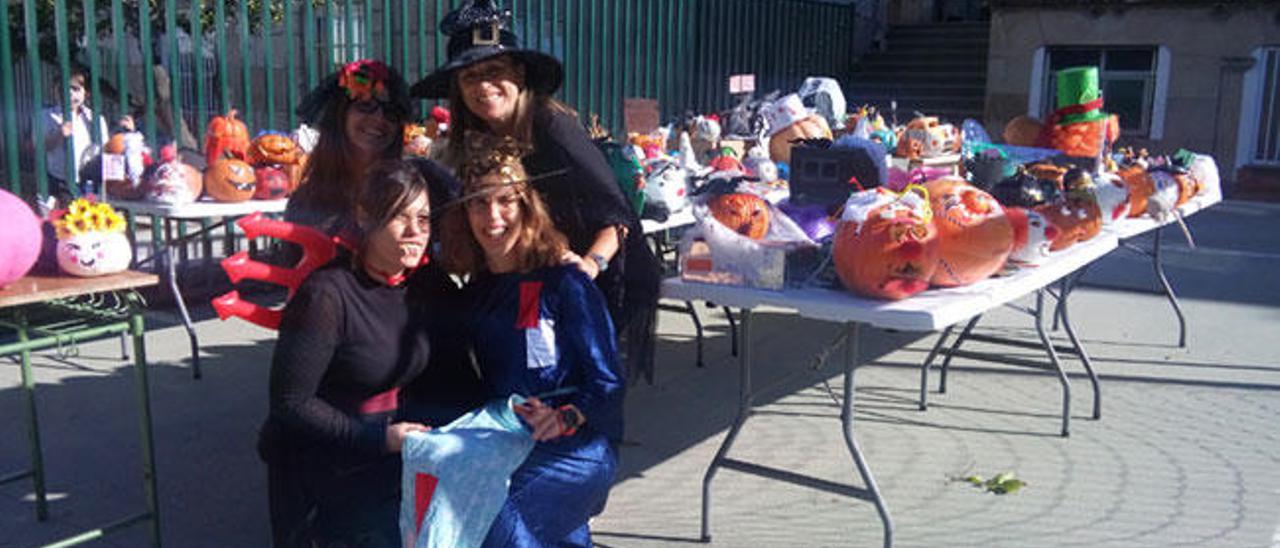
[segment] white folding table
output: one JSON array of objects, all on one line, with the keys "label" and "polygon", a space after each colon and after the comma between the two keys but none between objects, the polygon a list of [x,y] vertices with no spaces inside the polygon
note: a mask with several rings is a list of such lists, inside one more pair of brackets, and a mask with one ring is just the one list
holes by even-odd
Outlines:
[{"label": "white folding table", "polygon": [[[930,290],[901,301],[883,301],[863,298],[844,291],[821,288],[788,289],[776,291],[688,282],[675,278],[665,280],[662,285],[662,297],[685,301],[702,300],[740,309],[741,347],[739,351],[740,389],[737,416],[704,476],[703,485],[701,535],[704,541],[709,541],[710,486],[717,470],[723,467],[852,496],[875,503],[885,531],[884,546],[892,546],[893,526],[889,511],[860,450],[853,429],[854,373],[860,364],[857,347],[859,330],[863,326],[910,331],[948,330],[1025,295],[1035,293],[1035,307],[1026,311],[1034,318],[1037,332],[1063,387],[1062,434],[1069,433],[1070,384],[1043,326],[1044,295],[1047,287],[1113,250],[1118,242],[1114,235],[1104,234],[1055,254],[1044,266],[1022,269],[1007,276],[985,280],[966,287]],[[729,458],[728,452],[746,420],[752,413],[754,395],[751,388],[751,336],[752,310],[760,306],[773,306],[795,310],[801,317],[844,323],[844,381],[841,415],[844,439],[853,461],[866,486],[862,488],[803,476],[787,471]],[[1066,321],[1075,352],[1081,357],[1093,384],[1095,410],[1099,408],[1099,387],[1083,349]],[[1059,309],[1065,309],[1064,294],[1059,293]],[[932,354],[922,369],[926,374]]]},{"label": "white folding table", "polygon": [[[145,201],[110,200],[113,207],[129,212],[131,222],[136,215],[149,215],[164,226],[153,230],[152,253],[149,257],[135,261],[135,267],[161,258],[164,262],[164,275],[178,308],[191,345],[193,377],[199,379],[202,375],[200,365],[199,342],[176,277],[175,258],[175,249],[195,239],[211,233],[218,228],[225,227],[237,219],[255,213],[282,213],[286,207],[288,199],[266,200],[252,200],[234,203],[217,202],[206,199],[187,204],[174,205]],[[171,221],[180,222],[217,221],[210,224],[204,222],[199,230],[174,238],[168,237],[168,227]]]}]

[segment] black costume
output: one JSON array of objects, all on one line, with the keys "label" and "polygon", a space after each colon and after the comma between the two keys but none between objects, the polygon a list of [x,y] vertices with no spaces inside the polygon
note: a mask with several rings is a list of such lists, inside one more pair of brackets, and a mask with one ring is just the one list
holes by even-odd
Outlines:
[{"label": "black costume", "polygon": [[343,257],[312,273],[285,307],[270,374],[270,412],[262,430],[258,451],[268,466],[271,521],[276,546],[305,545],[317,536],[326,540],[340,540],[359,545],[398,545],[397,511],[400,464],[398,456],[385,449],[386,427],[396,416],[398,389],[427,369],[430,346],[422,315],[410,312],[404,287],[391,287],[370,277]]},{"label": "black costume", "polygon": [[603,294],[618,333],[627,337],[628,360],[634,373],[643,373],[651,379],[653,326],[661,271],[658,261],[646,244],[638,217],[628,205],[606,160],[576,118],[571,114],[543,108],[533,114],[533,152],[524,158],[523,163],[536,188],[547,204],[556,227],[568,237],[571,250],[584,257],[600,230],[616,226],[627,226],[627,236],[619,241],[619,250],[596,281]]}]

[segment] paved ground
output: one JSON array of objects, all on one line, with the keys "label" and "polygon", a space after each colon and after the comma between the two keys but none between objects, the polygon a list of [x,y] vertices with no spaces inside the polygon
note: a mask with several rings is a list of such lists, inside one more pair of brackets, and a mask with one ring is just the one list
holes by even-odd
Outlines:
[{"label": "paved ground", "polygon": [[[1151,287],[1149,263],[1119,250],[1095,266],[1072,300],[1072,313],[1103,378],[1103,420],[1090,421],[1088,381],[1073,374],[1073,430],[1070,439],[1057,436],[1061,391],[1054,377],[1034,371],[957,359],[945,394],[932,394],[929,412],[917,411],[918,365],[936,335],[863,331],[862,356],[871,363],[857,374],[857,434],[893,513],[899,546],[1280,546],[1280,352],[1275,344],[1280,335],[1280,205],[1227,202],[1192,218],[1201,248],[1190,252],[1170,230],[1168,264],[1191,323],[1188,349],[1177,349],[1175,319],[1164,298],[1136,290]],[[268,539],[264,470],[252,451],[256,429],[264,414],[270,333],[240,322],[221,323],[199,308],[206,375],[200,382],[190,379],[185,336],[166,310],[151,314],[148,339],[165,541],[169,546],[266,546]],[[738,376],[723,315],[708,311],[707,368],[693,367],[692,325],[685,317],[665,312],[660,319],[659,382],[633,387],[628,403],[629,431],[621,477],[604,514],[594,521],[597,542],[604,546],[672,546],[698,541],[701,477],[734,414]],[[38,394],[52,502],[51,520],[35,523],[29,483],[0,485],[0,546],[33,546],[121,516],[143,504],[138,474],[134,379],[114,340],[81,346],[79,357],[65,361],[47,355],[38,361]],[[765,405],[742,432],[732,456],[837,482],[859,485],[840,436],[837,401],[841,380],[833,366],[814,371],[810,353],[837,334],[837,325],[802,320],[781,310],[763,310],[755,318],[756,386],[774,386],[758,400]],[[881,531],[873,505],[853,499],[724,470],[713,485],[713,546],[879,546]],[[17,366],[0,363],[0,475],[26,464]],[[1030,483],[1016,495],[988,495],[952,478],[1012,471]],[[1034,339],[1028,320],[1009,310],[985,317],[981,331]],[[146,540],[137,527],[99,545],[140,547]]]}]

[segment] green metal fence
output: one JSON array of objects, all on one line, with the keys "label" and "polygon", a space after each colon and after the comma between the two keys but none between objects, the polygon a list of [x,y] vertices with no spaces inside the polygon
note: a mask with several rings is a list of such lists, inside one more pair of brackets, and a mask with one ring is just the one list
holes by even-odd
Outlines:
[{"label": "green metal fence", "polygon": [[[376,57],[399,69],[412,82],[444,61],[445,38],[436,32],[437,23],[460,0],[22,0],[20,5],[7,0],[0,3],[0,59],[13,61],[0,63],[0,101],[4,114],[0,139],[0,186],[27,195],[49,193],[43,149],[33,136],[36,117],[45,105],[66,105],[73,65],[89,73],[90,109],[110,122],[129,112],[152,144],[174,140],[197,149],[208,118],[234,106],[253,132],[262,129],[288,130],[297,124],[293,109],[302,94],[339,65],[354,58]],[[623,124],[623,98],[642,97],[658,100],[664,120],[690,110],[703,112],[728,108],[733,102],[727,84],[730,74],[755,73],[758,91],[795,90],[806,75],[825,75],[844,80],[854,59],[855,6],[812,0],[507,0],[515,28],[527,46],[551,53],[564,61],[567,77],[559,97],[584,114],[598,114],[602,124],[618,132]],[[69,156],[67,173],[75,171]]]}]

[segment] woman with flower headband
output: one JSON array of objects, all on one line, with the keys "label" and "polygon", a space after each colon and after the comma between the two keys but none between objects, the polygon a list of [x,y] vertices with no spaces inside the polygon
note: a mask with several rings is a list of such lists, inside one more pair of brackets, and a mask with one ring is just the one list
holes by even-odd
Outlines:
[{"label": "woman with flower headband", "polygon": [[410,304],[411,293],[404,279],[423,262],[431,232],[431,206],[427,183],[413,164],[399,160],[385,160],[371,167],[357,201],[352,252],[311,273],[284,308],[270,373],[270,412],[260,435],[259,452],[268,466],[269,509],[275,546],[398,546],[399,454],[406,434],[428,428],[423,423],[405,419],[398,392],[416,378],[441,376],[429,360],[433,347],[421,308]]},{"label": "woman with flower headband", "polygon": [[452,273],[470,276],[468,306],[463,317],[489,398],[518,394],[529,397],[525,405],[515,408],[539,443],[512,476],[508,496],[485,541],[485,546],[590,546],[588,517],[602,509],[617,469],[617,453],[610,440],[620,439],[623,429],[622,404],[624,388],[611,321],[601,291],[576,265],[562,263],[569,241],[554,226],[547,207],[521,163],[521,149],[510,137],[495,145],[484,135],[467,136],[473,148],[461,170],[463,196],[446,212],[440,228],[451,235],[443,241],[445,267]]},{"label": "woman with flower headband", "polygon": [[[644,242],[638,217],[627,203],[606,160],[585,131],[572,109],[552,97],[563,81],[563,69],[556,57],[519,47],[517,36],[505,26],[510,13],[499,8],[494,0],[469,0],[442,20],[439,31],[448,35],[448,61],[410,88],[412,96],[448,100],[452,116],[450,134],[458,138],[471,131],[515,139],[533,149],[523,160],[523,166],[535,179],[531,184],[545,202],[556,228],[568,238],[569,249],[564,259],[578,267],[600,287],[619,333],[628,333],[629,359],[639,371],[651,371],[652,331],[660,272],[658,261]],[[440,157],[444,164],[456,170],[469,159],[462,139],[450,139]]]}]

